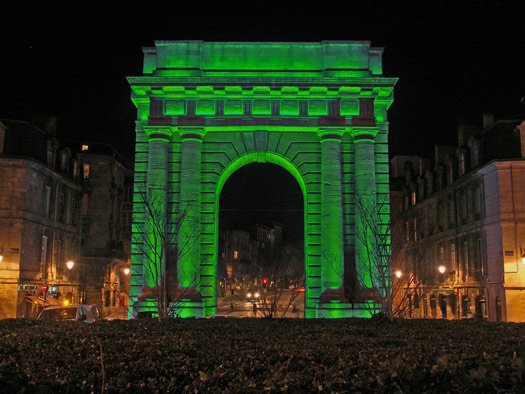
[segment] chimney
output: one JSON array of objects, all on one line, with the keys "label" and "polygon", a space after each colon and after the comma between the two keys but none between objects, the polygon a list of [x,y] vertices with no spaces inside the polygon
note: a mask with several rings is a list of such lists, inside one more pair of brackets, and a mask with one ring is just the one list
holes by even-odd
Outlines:
[{"label": "chimney", "polygon": [[483,129],[485,130],[491,127],[494,123],[494,114],[492,113],[487,112],[483,113]]},{"label": "chimney", "polygon": [[38,128],[42,131],[49,136],[56,136],[57,119],[54,115],[40,114],[34,117],[32,122],[34,126]]},{"label": "chimney", "polygon": [[404,164],[405,184],[407,186],[409,186],[411,184],[414,177],[414,168],[412,161],[406,161]]},{"label": "chimney", "polygon": [[521,122],[517,127],[518,131],[520,140],[521,152],[521,157],[524,158],[525,158],[525,121]]}]

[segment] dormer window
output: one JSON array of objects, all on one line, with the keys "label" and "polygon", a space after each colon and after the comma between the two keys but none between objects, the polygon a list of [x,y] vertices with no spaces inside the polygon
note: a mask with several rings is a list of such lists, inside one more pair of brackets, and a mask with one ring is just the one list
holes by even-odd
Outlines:
[{"label": "dormer window", "polygon": [[48,167],[53,167],[53,146],[50,140],[49,142],[48,140],[47,145],[46,153],[47,157],[47,161]]},{"label": "dormer window", "polygon": [[459,164],[458,162],[459,168],[459,176],[461,176],[465,174],[466,170],[465,156],[465,152],[460,152],[459,155]]}]

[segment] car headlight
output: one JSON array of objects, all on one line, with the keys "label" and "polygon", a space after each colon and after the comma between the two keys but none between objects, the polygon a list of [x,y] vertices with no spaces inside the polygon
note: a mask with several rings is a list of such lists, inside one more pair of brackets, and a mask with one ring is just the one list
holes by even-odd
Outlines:
[{"label": "car headlight", "polygon": [[260,296],[259,292],[256,292],[254,295],[255,298],[259,298]]},{"label": "car headlight", "polygon": [[248,293],[246,294],[247,298],[251,298],[252,294],[250,293]]}]

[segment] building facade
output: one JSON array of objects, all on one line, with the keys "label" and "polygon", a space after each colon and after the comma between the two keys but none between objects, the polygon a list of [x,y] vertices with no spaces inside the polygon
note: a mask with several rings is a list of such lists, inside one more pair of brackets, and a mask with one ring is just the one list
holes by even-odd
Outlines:
[{"label": "building facade", "polygon": [[113,313],[120,307],[127,306],[129,298],[129,264],[131,224],[131,194],[132,182],[131,171],[125,166],[123,158],[110,145],[89,142],[71,144],[72,149],[77,152],[81,165],[83,190],[80,208],[82,224],[82,239],[80,251],[80,280],[85,302],[97,304],[103,316]]},{"label": "building facade", "polygon": [[77,303],[82,297],[79,287],[78,270],[67,268],[67,261],[77,263],[80,255],[81,233],[79,204],[82,193],[80,178],[80,161],[67,147],[61,147],[55,137],[55,121],[51,119],[40,128],[28,122],[8,120],[0,121],[0,256],[0,318],[35,317],[45,304],[51,305],[64,300]]},{"label": "building facade", "polygon": [[398,233],[391,238],[402,241],[391,245],[400,257],[395,268],[404,273],[397,281],[403,281],[410,277],[417,278],[409,284],[413,289],[408,293],[411,317],[447,318],[452,319],[477,317],[497,321],[525,321],[525,123],[522,118],[494,122],[486,116],[484,126],[481,130],[461,126],[458,131],[458,147],[436,146],[433,167],[429,160],[419,157],[394,157],[392,161],[392,175],[397,178],[393,201],[397,207],[392,210],[399,213],[393,220],[401,224],[393,227]]}]

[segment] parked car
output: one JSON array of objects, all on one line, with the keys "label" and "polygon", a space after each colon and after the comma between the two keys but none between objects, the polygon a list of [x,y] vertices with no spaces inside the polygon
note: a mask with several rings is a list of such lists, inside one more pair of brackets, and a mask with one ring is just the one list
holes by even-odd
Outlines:
[{"label": "parked car", "polygon": [[85,323],[93,323],[99,319],[100,315],[96,306],[96,305],[73,304],[66,306],[51,306],[46,308],[41,311],[36,320],[51,320],[58,321],[67,320],[82,321]]}]

